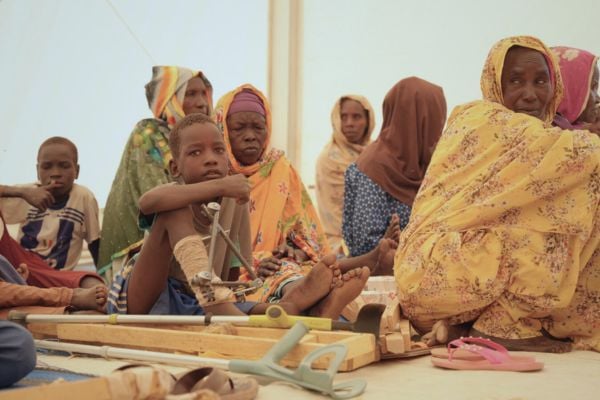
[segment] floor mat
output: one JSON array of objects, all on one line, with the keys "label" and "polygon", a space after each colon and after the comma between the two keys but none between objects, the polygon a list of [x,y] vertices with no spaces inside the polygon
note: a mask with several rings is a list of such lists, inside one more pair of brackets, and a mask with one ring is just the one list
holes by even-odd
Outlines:
[{"label": "floor mat", "polygon": [[78,373],[71,371],[58,368],[48,367],[36,367],[34,370],[10,388],[19,388],[43,385],[51,383],[59,379],[66,381],[75,381],[87,379],[94,377],[96,375]]},{"label": "floor mat", "polygon": [[[12,389],[37,386],[51,383],[59,379],[66,381],[77,381],[95,377],[98,375],[80,373],[61,368],[54,367],[38,360],[38,362],[34,370],[22,379],[8,389]],[[46,354],[64,355],[69,356],[70,354],[63,352],[58,352],[43,350],[38,350],[38,352]]]}]

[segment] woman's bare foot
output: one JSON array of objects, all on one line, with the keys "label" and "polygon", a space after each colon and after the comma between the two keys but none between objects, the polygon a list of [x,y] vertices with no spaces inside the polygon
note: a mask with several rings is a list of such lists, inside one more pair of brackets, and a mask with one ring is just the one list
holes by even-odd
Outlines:
[{"label": "woman's bare foot", "polygon": [[344,258],[339,261],[340,265],[340,270],[344,273],[356,268],[364,266],[369,266],[371,276],[380,275],[393,275],[393,266],[395,251],[398,243],[391,239],[384,239],[386,238],[380,240],[379,244],[374,249],[369,252],[359,256]]},{"label": "woman's bare foot", "polygon": [[95,287],[87,288],[75,288],[72,296],[71,305],[80,310],[93,310],[103,312],[105,311],[108,290],[106,286],[102,285],[96,285]]},{"label": "woman's bare foot", "polygon": [[305,310],[314,305],[328,294],[341,278],[341,273],[336,262],[336,258],[335,254],[331,254],[322,258],[311,270],[305,277],[297,280],[287,285],[280,302],[294,304],[301,311]]},{"label": "woman's bare foot", "polygon": [[345,307],[360,294],[364,287],[370,274],[369,267],[360,267],[352,270],[342,275],[342,279],[338,281],[336,285],[327,296],[311,309],[310,315],[333,319],[338,319]]},{"label": "woman's bare foot", "polygon": [[[469,332],[472,326],[472,322],[469,322],[457,325],[449,325],[448,320],[439,320],[433,324],[433,326],[430,331],[422,336],[421,341],[425,342],[430,347],[442,344],[445,344],[453,340],[469,335]],[[413,325],[419,330],[416,324]]]},{"label": "woman's bare foot", "polygon": [[478,331],[472,328],[470,332],[470,336],[486,338],[491,340],[503,346],[510,351],[526,351],[535,352],[558,353],[564,353],[572,351],[572,343],[550,338],[545,336],[539,336],[531,338],[521,339],[505,339],[491,336]]},{"label": "woman's bare foot", "polygon": [[377,258],[376,269],[372,271],[372,275],[393,275],[394,259],[395,253],[398,246],[397,242],[391,239],[383,238],[385,239],[380,240],[379,244],[376,249],[377,251]]},{"label": "woman's bare foot", "polygon": [[399,241],[400,231],[400,219],[398,215],[399,214],[393,213],[390,222],[386,231],[383,237],[385,239],[391,239],[395,241]]}]

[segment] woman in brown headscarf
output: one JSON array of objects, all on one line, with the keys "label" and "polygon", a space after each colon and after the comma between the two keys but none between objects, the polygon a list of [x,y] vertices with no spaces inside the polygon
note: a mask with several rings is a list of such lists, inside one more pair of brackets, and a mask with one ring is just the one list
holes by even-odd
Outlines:
[{"label": "woman in brown headscarf", "polygon": [[418,329],[435,331],[434,339],[455,339],[472,326],[469,335],[486,336],[511,350],[557,352],[569,351],[571,344],[549,338],[548,333],[556,337],[573,339],[578,346],[600,351],[600,177],[600,138],[585,130],[564,130],[550,127],[563,94],[562,80],[555,57],[539,39],[527,35],[501,39],[490,51],[481,76],[481,86],[484,99],[457,106],[452,113],[432,159],[425,178],[413,205],[410,223],[401,234],[394,267],[399,299],[403,312]]},{"label": "woman in brown headscarf", "polygon": [[401,229],[408,223],[412,203],[421,183],[437,141],[442,131],[446,116],[446,104],[442,88],[416,77],[400,80],[387,94],[383,104],[383,124],[381,132],[377,140],[367,147],[355,164],[350,165],[345,175],[345,195],[343,217],[343,235],[351,256],[358,256],[374,249],[385,233],[393,214],[398,214]]}]

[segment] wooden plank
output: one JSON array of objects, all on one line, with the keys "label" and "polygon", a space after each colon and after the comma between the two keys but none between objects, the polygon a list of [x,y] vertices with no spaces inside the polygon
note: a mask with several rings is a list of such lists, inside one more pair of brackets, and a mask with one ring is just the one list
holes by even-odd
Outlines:
[{"label": "wooden plank", "polygon": [[35,337],[56,337],[57,335],[56,328],[56,324],[30,324],[27,327],[31,333],[38,335]]},{"label": "wooden plank", "polygon": [[[191,331],[171,330],[95,324],[58,324],[56,327],[58,339],[64,340],[88,343],[114,345],[116,346],[157,351],[178,352],[197,354],[216,358],[256,360],[260,358],[279,340],[255,336],[246,336],[219,334]],[[340,366],[340,371],[349,371],[372,362],[376,360],[374,336],[367,334],[355,334],[343,332],[346,338],[338,342],[348,345],[348,355],[345,362]],[[282,365],[294,367],[309,353],[325,345],[314,342],[323,333],[331,334],[331,332],[311,333],[307,339],[299,343],[282,361]],[[314,368],[323,369],[327,368],[333,356],[329,355],[322,357],[313,364]]]},{"label": "wooden plank", "polygon": [[79,400],[83,398],[93,400],[108,400],[112,399],[111,393],[106,379],[100,378],[93,378],[84,380],[72,382],[65,382],[43,385],[27,388],[8,390],[3,390],[0,396],[3,400],[44,400],[51,399],[74,400]]},{"label": "wooden plank", "polygon": [[[234,326],[235,335],[240,336],[256,337],[278,339],[287,333],[288,329],[276,328],[265,328],[241,326]],[[362,333],[347,331],[329,331],[311,330],[310,334],[315,336],[315,342],[325,344],[333,343],[338,341]],[[122,324],[118,326],[132,326],[145,328],[168,329],[181,331],[200,332],[204,332],[208,326],[200,325],[186,325],[164,324]]]}]

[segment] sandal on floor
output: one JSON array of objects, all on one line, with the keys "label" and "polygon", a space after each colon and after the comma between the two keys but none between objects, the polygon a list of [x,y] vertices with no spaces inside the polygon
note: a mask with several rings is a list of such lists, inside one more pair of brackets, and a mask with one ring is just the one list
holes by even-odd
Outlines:
[{"label": "sandal on floor", "polygon": [[[485,349],[489,351],[497,351],[509,355],[509,357],[515,361],[526,361],[530,362],[536,360],[533,356],[509,354],[507,350],[502,346],[486,338],[470,337],[465,337],[452,341],[447,347],[431,348],[431,356],[444,359],[452,358],[452,359],[473,361],[485,359],[482,355],[460,347],[463,345],[473,345],[485,348],[482,351],[486,351]],[[451,351],[452,353],[450,358]]]},{"label": "sandal on floor", "polygon": [[186,373],[178,379],[171,393],[173,395],[188,393],[203,390],[209,390],[214,392],[223,400],[251,400],[256,397],[258,390],[258,384],[255,379],[246,377],[238,378],[231,378],[225,371],[215,368],[205,367],[192,370]]},{"label": "sandal on floor", "polygon": [[530,356],[517,356],[508,352],[505,347],[488,339],[469,337],[454,340],[449,343],[447,349],[432,349],[432,355],[431,360],[434,366],[443,368],[459,370],[492,370],[515,371],[521,372],[542,370],[543,363],[536,361],[534,357]]}]

